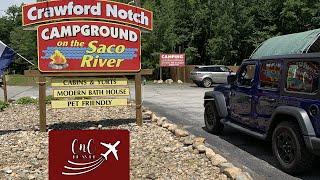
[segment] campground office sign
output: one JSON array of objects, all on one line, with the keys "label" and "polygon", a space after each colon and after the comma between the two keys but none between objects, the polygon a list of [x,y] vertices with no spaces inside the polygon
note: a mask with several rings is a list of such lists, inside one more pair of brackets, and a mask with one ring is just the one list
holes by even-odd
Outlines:
[{"label": "campground office sign", "polygon": [[[153,18],[153,12],[138,7],[111,1],[84,0],[80,1],[48,1],[24,5],[22,9],[22,18],[23,26],[37,25],[38,63],[39,72],[52,74],[59,73],[77,73],[76,76],[81,77],[83,72],[91,72],[102,76],[106,76],[110,73],[137,73],[141,70],[141,33],[140,29],[152,30]],[[69,98],[66,100],[53,101],[52,108],[99,106],[114,106],[127,104],[127,99],[102,98],[103,102],[99,100],[85,101],[69,99],[79,97],[125,96],[129,95],[129,90],[127,86],[123,87],[115,86],[111,84],[94,89],[95,87],[91,84],[77,86],[78,89],[71,89],[65,90],[64,85],[57,87],[62,89],[54,90],[53,94],[55,98]],[[98,82],[97,77],[91,77],[85,81],[92,82]],[[125,82],[127,85],[126,79],[114,78],[113,82]],[[57,79],[53,78],[53,81],[59,81],[59,83],[73,79]]]}]

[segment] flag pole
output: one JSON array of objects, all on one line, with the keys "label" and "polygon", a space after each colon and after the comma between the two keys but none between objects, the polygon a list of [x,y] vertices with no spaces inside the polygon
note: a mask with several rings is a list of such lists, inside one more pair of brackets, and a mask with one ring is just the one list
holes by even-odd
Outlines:
[{"label": "flag pole", "polygon": [[31,65],[35,66],[36,65],[21,55],[17,52],[15,52],[16,54],[24,60],[31,64]]}]

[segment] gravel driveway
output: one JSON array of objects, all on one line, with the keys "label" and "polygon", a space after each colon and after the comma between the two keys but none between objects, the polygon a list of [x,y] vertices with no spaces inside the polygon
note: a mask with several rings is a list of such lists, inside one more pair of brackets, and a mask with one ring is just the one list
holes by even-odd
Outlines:
[{"label": "gravel driveway", "polygon": [[200,88],[192,84],[182,84],[184,85],[173,84],[169,85],[165,84],[152,84],[144,86],[144,104],[152,110],[156,112],[161,116],[165,116],[173,122],[184,126],[188,130],[197,136],[201,136],[207,138],[207,143],[211,144],[214,149],[237,166],[247,170],[256,179],[277,179],[281,180],[290,179],[320,179],[320,174],[319,169],[320,161],[314,165],[314,169],[307,173],[296,177],[287,174],[277,169],[275,161],[272,154],[271,144],[261,141],[232,129],[226,127],[224,132],[220,137],[206,132],[204,129],[204,124],[203,113],[204,109],[203,104],[203,100],[204,92],[212,90],[212,88]]}]

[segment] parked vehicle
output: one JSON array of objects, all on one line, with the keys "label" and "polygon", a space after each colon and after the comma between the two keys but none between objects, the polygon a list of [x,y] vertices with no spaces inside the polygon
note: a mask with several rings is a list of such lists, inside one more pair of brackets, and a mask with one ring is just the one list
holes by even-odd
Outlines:
[{"label": "parked vehicle", "polygon": [[312,54],[288,55],[245,60],[242,64],[237,74],[228,77],[229,85],[221,85],[217,87],[212,91],[206,92],[204,98],[204,103],[205,109],[204,116],[206,129],[213,133],[221,133],[225,124],[234,128],[263,140],[270,140],[272,143],[272,150],[282,170],[286,172],[294,174],[308,169],[312,165],[315,155],[320,155],[320,93],[319,89],[320,85],[320,53]]},{"label": "parked vehicle", "polygon": [[227,79],[228,75],[232,74],[232,72],[228,67],[221,65],[214,65],[210,66],[196,66],[194,70],[190,72],[190,77],[195,84],[200,87],[201,86],[205,87],[207,88],[212,86],[214,82],[215,83],[227,83]]}]

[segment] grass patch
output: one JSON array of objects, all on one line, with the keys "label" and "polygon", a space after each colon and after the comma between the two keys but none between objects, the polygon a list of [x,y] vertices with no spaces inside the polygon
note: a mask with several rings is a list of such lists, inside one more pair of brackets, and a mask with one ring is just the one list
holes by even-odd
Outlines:
[{"label": "grass patch", "polygon": [[0,100],[0,111],[2,111],[9,106],[9,104],[5,102]]},{"label": "grass patch", "polygon": [[38,100],[30,97],[23,97],[19,98],[16,102],[18,104],[26,105],[27,104],[34,104],[38,103]]},{"label": "grass patch", "polygon": [[[37,81],[38,83],[38,77],[28,77],[23,75],[19,75],[18,74],[14,75],[7,75],[7,84],[10,86],[36,86],[38,85]],[[51,82],[50,78],[47,78],[47,84],[49,85]]]}]

